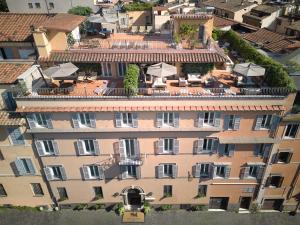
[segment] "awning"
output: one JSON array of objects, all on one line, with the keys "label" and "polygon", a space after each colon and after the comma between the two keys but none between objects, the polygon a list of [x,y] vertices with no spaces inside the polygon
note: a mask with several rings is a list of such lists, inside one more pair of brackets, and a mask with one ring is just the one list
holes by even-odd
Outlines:
[{"label": "awning", "polygon": [[176,75],[177,73],[177,68],[175,66],[167,64],[162,62],[162,63],[155,64],[148,67],[147,72],[147,74],[151,75],[155,77],[159,77],[161,78]]},{"label": "awning", "polygon": [[272,143],[277,143],[280,141],[277,139],[265,137],[219,137],[219,143],[222,144],[252,144],[267,143],[265,144]]},{"label": "awning", "polygon": [[69,63],[65,63],[63,64],[59,64],[58,66],[54,66],[47,69],[42,72],[48,77],[57,80],[73,80],[77,79],[77,75],[74,73],[77,72],[79,68],[74,65],[75,64]]},{"label": "awning", "polygon": [[264,76],[265,74],[265,68],[262,67],[258,65],[251,63],[242,63],[240,64],[236,64],[233,70],[234,72],[244,76],[249,77]]}]

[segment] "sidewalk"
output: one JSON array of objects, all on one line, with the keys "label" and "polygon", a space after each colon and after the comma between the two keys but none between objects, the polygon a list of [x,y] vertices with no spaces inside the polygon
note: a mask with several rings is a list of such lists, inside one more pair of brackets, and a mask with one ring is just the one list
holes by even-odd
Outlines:
[{"label": "sidewalk", "polygon": [[[296,225],[300,224],[300,215],[294,216],[290,216],[286,213],[269,213],[247,214],[241,214],[226,212],[189,212],[182,210],[176,211],[156,212],[152,211],[149,215],[146,215],[144,224],[149,225]],[[58,212],[35,212],[11,210],[0,212],[0,225],[108,225],[121,224],[121,218],[112,212],[106,212],[105,210],[91,211],[79,211],[65,210]]]}]

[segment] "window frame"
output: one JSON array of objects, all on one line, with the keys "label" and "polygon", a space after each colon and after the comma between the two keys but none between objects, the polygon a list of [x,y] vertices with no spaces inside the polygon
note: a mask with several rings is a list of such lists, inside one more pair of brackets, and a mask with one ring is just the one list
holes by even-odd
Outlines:
[{"label": "window frame", "polygon": [[80,129],[81,128],[91,127],[91,118],[89,113],[78,113],[77,116],[78,121]]},{"label": "window frame", "polygon": [[7,193],[3,184],[1,182],[0,185],[0,191],[1,189],[0,193],[0,197],[7,197]]},{"label": "window frame", "polygon": [[[102,186],[93,186],[94,196],[96,198],[103,199],[104,197],[103,193],[103,189]],[[98,194],[96,190],[99,189],[100,190]]]},{"label": "window frame", "polygon": [[126,165],[126,177],[129,178],[136,178],[137,176],[137,165]]},{"label": "window frame", "polygon": [[100,177],[100,173],[98,165],[92,164],[94,165],[90,165],[86,166],[88,167],[89,176],[89,179],[99,179]]},{"label": "window frame", "polygon": [[262,119],[260,127],[261,130],[269,130],[272,124],[272,121],[273,115],[269,114],[264,114],[266,115],[262,115]]},{"label": "window frame", "polygon": [[[62,198],[67,199],[69,198],[67,191],[65,187],[57,187],[57,191],[59,196],[59,200],[64,199]],[[61,193],[63,193],[58,190],[62,190],[64,194],[64,196],[61,196]]]},{"label": "window frame", "polygon": [[[213,151],[213,146],[215,139],[216,138],[205,138],[204,137],[203,142],[202,152],[209,152],[209,153]],[[210,145],[210,149],[208,148]]]},{"label": "window frame", "polygon": [[[124,143],[124,146],[125,150],[124,148],[125,157],[128,158],[133,158],[137,156],[137,153],[135,147],[135,141],[137,140],[133,139],[123,139]],[[127,148],[128,147],[130,148]]]},{"label": "window frame", "polygon": [[[290,123],[286,125],[285,128],[283,136],[284,139],[295,139],[297,136],[299,129],[299,123]],[[295,131],[295,135],[293,136],[290,135],[292,130],[294,129],[292,128],[293,126],[297,126],[297,130]],[[292,126],[290,129],[288,133],[289,133],[288,137],[286,134],[288,130],[289,125],[290,126]]]},{"label": "window frame", "polygon": [[54,2],[49,2],[49,8],[50,10],[55,8]]},{"label": "window frame", "polygon": [[[30,183],[30,184],[34,197],[40,197],[44,196],[44,192],[40,183]],[[38,189],[40,189],[41,193],[37,193],[35,192],[36,188],[33,186],[36,185],[38,186]]]},{"label": "window frame", "polygon": [[174,173],[173,169],[173,165],[175,164],[169,164],[165,163],[167,164],[163,164],[163,176],[164,178],[168,178],[173,176],[173,171]]},{"label": "window frame", "polygon": [[[210,176],[210,163],[200,163],[200,178],[209,178]],[[207,174],[202,174],[202,172],[207,172]]]},{"label": "window frame", "polygon": [[[248,174],[247,179],[257,179],[257,178],[259,171],[259,170],[261,166],[259,165],[249,165],[249,170]],[[255,174],[254,174],[255,176],[253,176],[253,172],[255,172]]]},{"label": "window frame", "polygon": [[[204,112],[203,122],[203,126],[210,127],[214,126],[215,122],[215,114],[216,116],[215,112]],[[207,114],[207,118],[206,117]],[[207,120],[207,123],[206,121]]]},{"label": "window frame", "polygon": [[28,5],[29,9],[33,9],[33,3],[28,3]]},{"label": "window frame", "polygon": [[[79,141],[82,141],[84,150],[84,154],[87,155],[93,155],[97,152],[96,151],[94,143],[94,139],[83,139]],[[89,148],[90,150],[90,151],[88,150]]]},{"label": "window frame", "polygon": [[[63,180],[63,179],[60,168],[62,166],[49,166],[50,169],[51,167],[51,173],[53,180]],[[56,176],[57,173],[59,176]]]},{"label": "window frame", "polygon": [[[54,146],[52,140],[41,140],[43,148],[44,155],[54,155],[55,153]],[[50,147],[51,146],[52,146],[52,150],[51,150],[48,152],[45,150]],[[45,146],[45,142],[47,143]],[[51,143],[50,145],[48,144]],[[48,146],[47,148],[45,147]]]},{"label": "window frame", "polygon": [[[35,126],[38,128],[47,128],[48,126],[46,114],[42,113],[34,113],[33,115],[35,123]],[[43,122],[41,123],[43,124],[39,124],[39,121]]]},{"label": "window frame", "polygon": [[270,181],[269,182],[269,186],[267,187],[272,188],[281,188],[282,186],[282,184],[278,185],[280,184],[275,185],[271,185],[272,181],[272,178],[275,177],[279,177],[279,180],[277,180],[278,182],[282,180],[280,179],[284,179],[285,178],[281,175],[270,175],[269,177]]},{"label": "window frame", "polygon": [[[285,164],[289,163],[291,156],[289,156],[293,153],[289,151],[281,151],[277,153],[278,155],[277,162],[275,163],[281,164]],[[280,161],[280,154],[287,154],[286,159],[287,160],[282,161],[281,159]]]},{"label": "window frame", "polygon": [[[227,165],[216,165],[215,164],[216,170],[215,178],[225,178],[226,173],[226,169]],[[222,171],[223,175],[220,174]]]},{"label": "window frame", "polygon": [[133,127],[133,113],[123,112],[121,114],[122,127]]},{"label": "window frame", "polygon": [[173,112],[162,112],[162,125],[165,127],[174,127],[175,115],[175,113]]},{"label": "window frame", "polygon": [[112,77],[112,71],[111,67],[112,69],[111,63],[106,62],[102,62],[101,64],[102,76],[105,77]]},{"label": "window frame", "polygon": [[163,197],[172,197],[173,195],[173,186],[171,185],[163,185]]},{"label": "window frame", "polygon": [[206,197],[207,195],[207,193],[208,185],[199,184],[198,187],[198,191],[197,196],[200,197]]},{"label": "window frame", "polygon": [[35,4],[35,8],[38,9],[42,8],[41,7],[41,4],[38,2],[33,3]]},{"label": "window frame", "polygon": [[234,130],[235,119],[235,115],[229,115],[228,122],[228,130]]},{"label": "window frame", "polygon": [[163,153],[166,154],[172,154],[174,151],[174,144],[175,144],[174,142],[175,138],[163,138],[164,144]]}]

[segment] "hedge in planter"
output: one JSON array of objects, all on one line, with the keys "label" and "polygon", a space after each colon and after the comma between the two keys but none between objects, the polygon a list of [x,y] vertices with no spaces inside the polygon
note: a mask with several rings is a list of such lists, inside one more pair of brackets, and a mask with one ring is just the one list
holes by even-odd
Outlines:
[{"label": "hedge in planter", "polygon": [[128,67],[124,77],[123,84],[124,82],[124,88],[128,94],[129,95],[134,95],[137,93],[138,87],[139,72],[139,68],[138,66],[134,64],[129,64]]},{"label": "hedge in planter", "polygon": [[208,73],[209,71],[213,70],[214,66],[214,64],[210,63],[185,63],[187,64],[183,64],[182,69],[183,73],[187,74],[192,73],[199,73],[203,75]]}]

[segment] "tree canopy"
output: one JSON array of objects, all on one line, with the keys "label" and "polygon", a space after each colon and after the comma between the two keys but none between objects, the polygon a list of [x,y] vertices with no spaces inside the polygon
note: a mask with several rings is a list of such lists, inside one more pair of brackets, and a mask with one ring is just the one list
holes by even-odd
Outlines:
[{"label": "tree canopy", "polygon": [[70,9],[69,9],[68,13],[71,14],[85,16],[89,16],[93,12],[91,8],[89,7],[77,6],[75,7],[74,7]]},{"label": "tree canopy", "polygon": [[8,12],[9,11],[8,8],[6,1],[7,0],[0,0],[0,12]]}]

